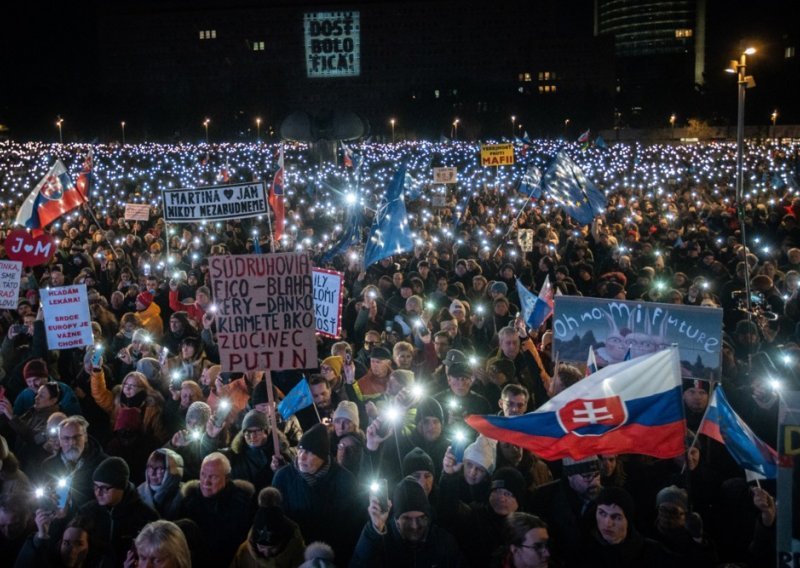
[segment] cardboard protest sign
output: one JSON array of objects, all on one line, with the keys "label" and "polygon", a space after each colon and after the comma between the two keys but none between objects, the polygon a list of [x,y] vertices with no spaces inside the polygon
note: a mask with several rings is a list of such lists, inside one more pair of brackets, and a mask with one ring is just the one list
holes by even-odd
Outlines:
[{"label": "cardboard protest sign", "polygon": [[170,222],[184,223],[215,220],[238,219],[253,217],[267,214],[268,210],[266,188],[263,182],[252,182],[254,183],[163,190],[163,212],[164,220]]},{"label": "cardboard protest sign", "polygon": [[0,260],[0,309],[7,309],[16,310],[18,306],[20,282],[22,273],[22,263],[18,261]]},{"label": "cardboard protest sign", "polygon": [[40,289],[48,347],[52,350],[67,349],[92,345],[94,341],[92,334],[86,284]]},{"label": "cardboard protest sign", "polygon": [[534,232],[532,229],[521,229],[517,231],[517,239],[521,249],[524,252],[530,252],[533,250]]},{"label": "cardboard protest sign", "polygon": [[126,203],[124,215],[125,220],[146,221],[149,219],[150,211],[150,205],[146,204]]},{"label": "cardboard protest sign", "polygon": [[482,144],[480,148],[481,166],[486,167],[494,167],[515,164],[513,144],[507,143],[505,144]]},{"label": "cardboard protest sign", "polygon": [[433,167],[433,179],[434,183],[451,184],[457,183],[457,167]]},{"label": "cardboard protest sign", "polygon": [[341,337],[341,323],[344,273],[318,268],[313,268],[314,299],[316,330],[319,334],[327,337],[336,338]]},{"label": "cardboard protest sign", "polygon": [[676,343],[679,349],[683,376],[719,381],[721,372],[721,346],[722,310],[715,308],[572,296],[556,296],[553,320],[554,349],[560,362],[571,364],[584,369],[590,345],[594,350],[598,368],[664,349]]},{"label": "cardboard protest sign", "polygon": [[315,332],[314,295],[311,264],[307,253],[274,253],[276,254],[213,256],[209,260],[213,297],[217,307],[216,318],[217,334],[222,370],[226,372],[245,372],[255,370],[275,370],[312,368],[318,365]]}]

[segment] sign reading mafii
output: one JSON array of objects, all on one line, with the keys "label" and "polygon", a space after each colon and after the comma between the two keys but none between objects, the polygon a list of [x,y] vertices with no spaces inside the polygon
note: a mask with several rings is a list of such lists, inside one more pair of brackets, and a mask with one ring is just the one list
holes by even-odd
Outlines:
[{"label": "sign reading mafii", "polygon": [[311,261],[306,253],[273,253],[275,254],[210,256],[209,265],[213,295],[216,305],[216,325],[222,372],[244,372],[256,370],[278,370],[312,368],[317,366],[314,295]]},{"label": "sign reading mafii", "polygon": [[204,221],[248,218],[268,214],[268,206],[265,186],[263,182],[252,182],[254,183],[175,189],[163,189],[164,221],[178,223],[186,223]]}]

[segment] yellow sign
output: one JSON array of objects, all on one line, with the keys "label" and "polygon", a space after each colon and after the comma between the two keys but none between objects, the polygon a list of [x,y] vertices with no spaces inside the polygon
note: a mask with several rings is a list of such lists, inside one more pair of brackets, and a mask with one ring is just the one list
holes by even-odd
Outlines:
[{"label": "yellow sign", "polygon": [[514,151],[513,144],[504,144],[481,145],[481,166],[486,167],[505,166],[514,164]]}]

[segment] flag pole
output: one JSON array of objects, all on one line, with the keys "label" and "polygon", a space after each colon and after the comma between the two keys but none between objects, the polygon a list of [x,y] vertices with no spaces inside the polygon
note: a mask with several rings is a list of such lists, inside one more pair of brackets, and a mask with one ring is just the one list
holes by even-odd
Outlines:
[{"label": "flag pole", "polygon": [[316,415],[318,419],[318,422],[322,423],[322,420],[320,415],[316,404],[312,401],[312,405],[315,411]]},{"label": "flag pole", "polygon": [[264,380],[266,381],[267,389],[268,402],[272,412],[268,414],[272,436],[275,457],[280,457],[280,443],[279,443],[277,419],[276,415],[277,409],[275,404],[272,380],[270,370],[265,370]]},{"label": "flag pole", "polygon": [[272,212],[272,207],[270,206],[269,210],[266,215],[270,237],[270,244],[271,252],[274,253],[275,251],[274,236],[272,228],[271,217]]}]

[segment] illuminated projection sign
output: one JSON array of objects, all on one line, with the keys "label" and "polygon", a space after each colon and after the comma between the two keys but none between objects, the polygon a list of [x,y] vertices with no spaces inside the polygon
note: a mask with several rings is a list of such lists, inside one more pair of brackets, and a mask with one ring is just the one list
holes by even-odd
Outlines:
[{"label": "illuminated projection sign", "polygon": [[312,78],[349,77],[360,76],[360,13],[356,11],[344,11],[342,12],[312,12],[304,14],[305,50],[307,70],[307,77]]}]

